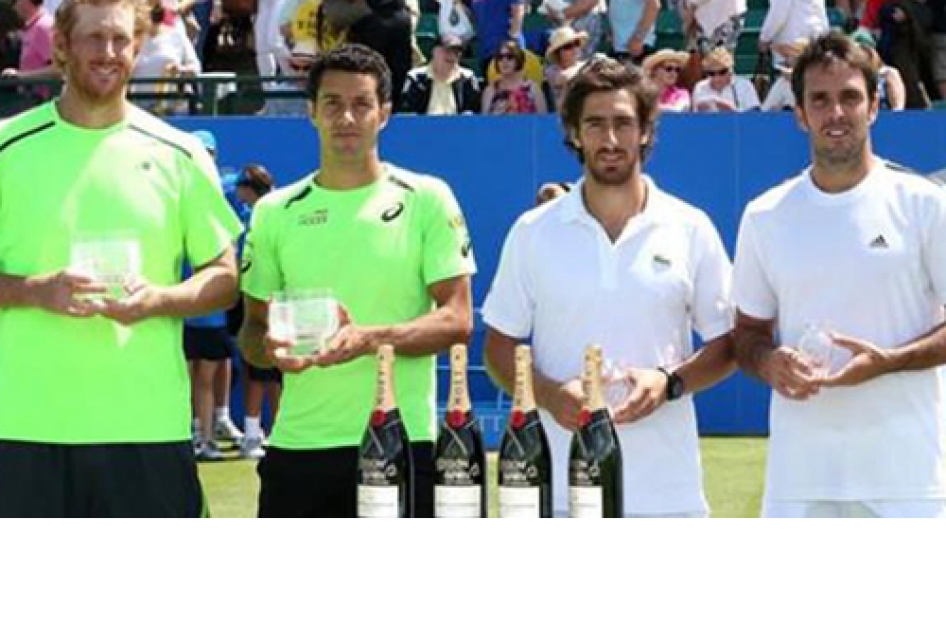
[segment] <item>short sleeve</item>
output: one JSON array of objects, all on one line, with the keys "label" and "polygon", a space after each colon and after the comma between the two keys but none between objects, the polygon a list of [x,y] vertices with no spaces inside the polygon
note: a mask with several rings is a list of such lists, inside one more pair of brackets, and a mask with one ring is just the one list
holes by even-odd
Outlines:
[{"label": "short sleeve", "polygon": [[422,192],[425,196],[423,218],[424,241],[422,257],[424,282],[428,286],[440,281],[461,276],[473,275],[476,271],[472,244],[465,220],[456,198],[446,184],[433,179],[431,184]]},{"label": "short sleeve", "polygon": [[735,307],[748,316],[764,320],[776,319],[777,311],[777,297],[766,272],[760,250],[757,232],[758,227],[751,214],[747,211],[743,217],[738,235],[733,275],[732,300]]},{"label": "short sleeve", "polygon": [[726,334],[732,329],[733,319],[730,298],[732,275],[732,266],[723,244],[716,229],[706,216],[696,226],[692,251],[695,261],[694,293],[692,308],[692,316],[693,326],[703,340],[707,342]]},{"label": "short sleeve", "polygon": [[244,248],[241,269],[241,289],[243,293],[252,298],[262,301],[268,301],[274,291],[282,289],[284,284],[278,257],[275,233],[277,227],[274,223],[278,215],[274,210],[278,210],[278,206],[270,205],[265,197],[257,203],[252,215],[250,226]]},{"label": "short sleeve", "polygon": [[925,232],[923,236],[923,262],[929,275],[933,289],[940,303],[946,305],[946,249],[943,245],[946,241],[946,191],[938,186],[927,202],[926,218],[924,222]]},{"label": "short sleeve", "polygon": [[242,226],[223,194],[217,172],[212,160],[207,152],[200,150],[194,152],[192,159],[188,160],[180,202],[185,248],[187,259],[194,268],[198,268],[216,259],[240,237]]},{"label": "short sleeve", "polygon": [[520,221],[511,230],[504,244],[499,263],[497,272],[482,309],[482,316],[487,325],[505,335],[518,339],[528,338],[532,332],[534,317],[534,293],[527,266],[528,254],[525,250],[525,243],[523,226]]},{"label": "short sleeve", "polygon": [[761,105],[758,94],[752,82],[744,78],[740,78],[739,84],[743,93],[741,110],[744,111],[760,109]]}]

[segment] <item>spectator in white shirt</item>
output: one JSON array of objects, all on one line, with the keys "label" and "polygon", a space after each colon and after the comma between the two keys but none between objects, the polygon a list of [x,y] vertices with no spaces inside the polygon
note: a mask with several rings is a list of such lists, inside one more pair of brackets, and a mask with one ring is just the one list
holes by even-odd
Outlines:
[{"label": "spectator in white shirt", "polygon": [[685,32],[689,34],[689,49],[699,51],[702,56],[717,48],[722,47],[733,53],[736,48],[743,26],[743,21],[747,8],[746,0],[684,0],[682,15]]},{"label": "spectator in white shirt", "polygon": [[772,51],[775,65],[784,64],[787,53],[786,47],[792,47],[799,39],[810,40],[828,31],[830,27],[826,11],[825,0],[770,0],[769,8],[762,26],[758,43],[760,51]]},{"label": "spectator in white shirt", "polygon": [[760,101],[754,85],[748,79],[735,75],[732,55],[723,47],[712,50],[703,60],[704,79],[697,83],[693,91],[693,111],[708,112],[724,111],[729,112],[739,112],[760,109]]}]

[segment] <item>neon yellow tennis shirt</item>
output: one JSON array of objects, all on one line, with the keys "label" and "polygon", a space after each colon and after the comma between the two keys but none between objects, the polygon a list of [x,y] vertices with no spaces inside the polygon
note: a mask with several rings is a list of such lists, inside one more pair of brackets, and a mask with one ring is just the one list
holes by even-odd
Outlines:
[{"label": "neon yellow tennis shirt", "polygon": [[[266,302],[274,291],[286,288],[330,288],[349,311],[355,323],[362,325],[388,325],[413,320],[436,308],[427,288],[438,281],[475,274],[475,265],[465,221],[453,194],[443,181],[386,165],[384,176],[367,187],[346,191],[332,191],[317,186],[313,176],[264,197],[256,205],[244,255],[243,292],[252,297]],[[359,445],[374,401],[376,362],[372,355],[341,365],[325,368],[312,368],[299,375],[286,375],[279,412],[270,441],[275,446],[290,449],[314,449]],[[435,423],[435,357],[397,357],[395,364],[395,394],[411,440],[433,440]]]},{"label": "neon yellow tennis shirt", "polygon": [[[240,224],[221,193],[215,167],[199,142],[135,107],[121,124],[95,131],[70,125],[59,117],[55,100],[0,124],[0,273],[27,276],[57,272],[69,266],[71,247],[76,236],[118,231],[131,235],[141,244],[142,276],[153,285],[168,286],[179,283],[184,259],[199,267],[218,257],[240,232]],[[126,328],[103,317],[71,318],[32,308],[0,308],[0,439],[68,444],[161,442],[190,440],[190,408],[189,383],[182,347],[182,320],[154,317]]]}]

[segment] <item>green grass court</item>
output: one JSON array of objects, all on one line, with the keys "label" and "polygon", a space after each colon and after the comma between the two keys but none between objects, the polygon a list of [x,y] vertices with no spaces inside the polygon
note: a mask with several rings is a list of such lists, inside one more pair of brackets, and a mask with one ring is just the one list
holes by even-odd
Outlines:
[{"label": "green grass court", "polygon": [[[763,489],[764,464],[767,445],[765,438],[742,438],[713,437],[701,439],[705,486],[713,517],[756,517],[759,513]],[[255,472],[255,462],[234,460],[200,465],[200,474],[210,505],[211,514],[215,517],[245,518],[255,516],[258,491],[258,479]],[[495,465],[491,465],[490,472],[493,488],[490,513],[495,513]],[[495,464],[495,457],[491,455],[490,463]]]}]

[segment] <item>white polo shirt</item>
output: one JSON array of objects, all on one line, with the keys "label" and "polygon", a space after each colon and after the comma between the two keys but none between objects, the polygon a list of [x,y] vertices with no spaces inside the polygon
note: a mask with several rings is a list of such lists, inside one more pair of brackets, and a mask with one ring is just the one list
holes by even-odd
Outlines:
[{"label": "white polo shirt", "polygon": [[[580,376],[584,351],[589,344],[601,344],[606,358],[636,367],[649,368],[678,365],[692,354],[692,329],[708,341],[727,333],[733,323],[728,298],[731,266],[717,232],[706,214],[662,192],[647,178],[648,201],[644,212],[629,221],[618,242],[612,243],[601,225],[584,208],[581,184],[565,195],[521,216],[508,235],[494,282],[482,310],[489,327],[516,339],[532,338],[536,368],[551,378],[564,381]],[[627,514],[661,514],[708,511],[702,488],[698,439],[692,398],[688,396],[664,405],[646,419],[618,427],[624,462],[624,505]],[[567,466],[571,433],[564,430],[543,410],[541,415],[552,448],[556,512],[566,512],[568,491]]]},{"label": "white polo shirt", "polygon": [[[814,185],[807,171],[749,203],[740,228],[734,274],[734,303],[744,313],[755,318],[776,320],[780,344],[795,346],[807,324],[822,324],[839,333],[863,339],[885,348],[900,346],[923,335],[943,321],[942,306],[946,301],[946,192],[919,176],[896,171],[878,158],[868,177],[851,191],[827,195]],[[858,500],[889,500],[946,498],[942,387],[937,369],[893,373],[853,387],[827,388],[806,402],[790,401],[773,392],[767,476],[767,501]],[[831,369],[838,370],[850,357],[849,352],[835,351]]]}]

